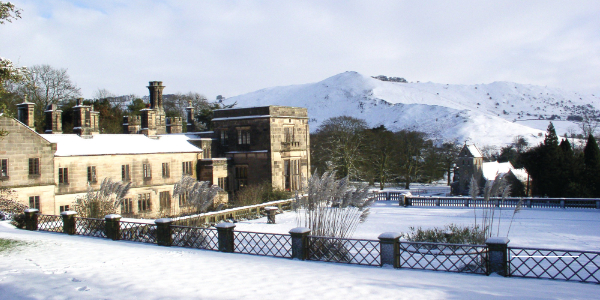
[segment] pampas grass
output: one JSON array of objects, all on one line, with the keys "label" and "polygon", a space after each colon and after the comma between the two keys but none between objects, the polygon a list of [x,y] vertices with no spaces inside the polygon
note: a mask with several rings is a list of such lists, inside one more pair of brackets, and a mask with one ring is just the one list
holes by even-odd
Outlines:
[{"label": "pampas grass", "polygon": [[173,197],[181,195],[186,195],[188,204],[196,209],[198,214],[199,213],[207,212],[208,208],[214,205],[214,200],[221,189],[207,181],[200,181],[188,176],[184,176],[181,180],[174,184]]},{"label": "pampas grass", "polygon": [[131,182],[126,184],[122,182],[118,181],[113,182],[110,178],[104,178],[100,186],[99,190],[95,191],[89,186],[86,194],[82,197],[77,197],[75,204],[75,209],[78,215],[78,216],[86,218],[103,218],[109,214],[115,214],[129,190],[131,186]]},{"label": "pampas grass", "polygon": [[350,187],[347,178],[339,180],[335,180],[335,172],[325,172],[320,178],[316,173],[308,180],[306,192],[304,196],[297,195],[294,204],[298,226],[310,228],[312,235],[318,236],[344,238],[350,238],[359,224],[365,221],[369,213],[369,206],[374,202],[374,198],[368,198],[368,187]]}]

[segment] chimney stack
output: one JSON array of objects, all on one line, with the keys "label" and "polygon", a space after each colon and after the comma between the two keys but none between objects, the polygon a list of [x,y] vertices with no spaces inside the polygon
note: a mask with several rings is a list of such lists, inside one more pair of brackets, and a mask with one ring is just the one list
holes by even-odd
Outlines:
[{"label": "chimney stack", "polygon": [[162,85],[162,81],[150,81],[148,87],[150,94],[150,108],[142,109],[141,111],[141,133],[147,135],[157,135],[166,133],[166,118],[163,106],[163,97],[162,93],[164,88]]},{"label": "chimney stack", "polygon": [[162,93],[163,93],[164,86],[162,86],[162,81],[150,81],[149,84],[148,88],[150,93],[150,99],[151,109],[157,109],[161,111],[164,110],[163,107],[163,97]]},{"label": "chimney stack", "polygon": [[18,120],[26,125],[31,128],[34,129],[34,110],[35,104],[27,101],[27,94],[26,96],[25,94],[23,103],[17,104],[18,114]]},{"label": "chimney stack", "polygon": [[74,119],[73,121],[74,125],[73,132],[81,136],[87,136],[95,134],[99,134],[99,112],[93,111],[91,106],[83,104],[83,98],[77,98],[77,105],[73,107],[74,115]]},{"label": "chimney stack", "polygon": [[193,106],[192,105],[191,101],[192,100],[188,101],[188,107],[185,108],[186,114],[187,123],[187,127],[186,128],[187,132],[193,132],[196,130],[194,122],[194,117],[195,111]]},{"label": "chimney stack", "polygon": [[167,118],[167,133],[171,134],[174,133],[182,133],[182,118],[180,117],[169,117],[171,118]]},{"label": "chimney stack", "polygon": [[62,134],[62,110],[58,110],[58,106],[55,104],[51,104],[47,106],[45,113],[46,117],[45,122],[46,120],[45,133],[48,134]]}]

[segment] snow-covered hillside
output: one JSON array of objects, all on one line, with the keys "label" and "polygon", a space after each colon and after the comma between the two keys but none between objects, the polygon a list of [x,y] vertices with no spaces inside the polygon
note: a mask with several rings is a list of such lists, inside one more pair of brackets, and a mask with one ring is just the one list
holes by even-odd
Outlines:
[{"label": "snow-covered hillside", "polygon": [[316,83],[268,88],[227,99],[227,103],[238,103],[237,107],[244,107],[268,105],[281,105],[307,107],[309,112],[311,131],[315,130],[324,120],[335,116],[348,115],[366,120],[370,126],[384,125],[391,130],[409,129],[427,132],[432,139],[448,141],[453,140],[460,142],[468,141],[483,145],[504,145],[512,142],[515,135],[524,135],[532,145],[541,140],[549,121],[538,121],[551,118],[560,123],[558,134],[562,135],[570,128],[578,133],[578,124],[567,120],[568,116],[580,116],[584,110],[597,115],[600,104],[600,97],[595,95],[584,95],[552,88],[506,82],[496,82],[489,84],[465,85],[455,85],[431,83],[408,83],[383,81],[354,72],[345,72]]}]

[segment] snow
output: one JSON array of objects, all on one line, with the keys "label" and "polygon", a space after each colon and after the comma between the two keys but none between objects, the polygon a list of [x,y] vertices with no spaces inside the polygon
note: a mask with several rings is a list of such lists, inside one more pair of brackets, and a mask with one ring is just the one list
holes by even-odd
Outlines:
[{"label": "snow", "polygon": [[[0,294],[2,299],[256,299],[485,299],[509,298],[530,299],[591,299],[597,296],[599,287],[593,284],[535,279],[511,278],[442,272],[360,266],[321,262],[305,261],[174,247],[164,247],[148,244],[45,232],[34,232],[15,229],[6,222],[0,222],[0,237],[25,241],[29,244],[7,252],[0,252]],[[588,242],[580,248],[591,250],[600,248],[598,227],[600,216],[598,211],[552,210],[525,210],[518,214],[510,238],[510,245],[523,242],[540,247],[571,248],[583,241]],[[472,209],[403,208],[392,202],[380,202],[375,205],[368,221],[360,226],[356,236],[374,238],[383,231],[405,231],[407,226],[433,226],[450,222],[460,223],[472,218]],[[294,213],[287,213],[276,217],[279,224],[267,225],[266,218],[237,224],[236,230],[262,228],[272,232],[276,228],[284,232],[294,225]],[[571,233],[570,240],[564,235]],[[528,234],[539,236],[527,238]]]},{"label": "snow", "polygon": [[474,145],[467,145],[467,148],[470,152],[473,157],[478,158],[484,157],[483,156],[479,149]]},{"label": "snow", "polygon": [[75,134],[41,134],[42,137],[52,143],[57,143],[57,149],[55,156],[103,155],[114,154],[136,154],[159,153],[201,153],[202,150],[188,142],[189,137],[185,135],[163,135],[151,138],[144,135],[138,134],[124,135],[126,134],[104,134],[94,135],[89,138],[83,138]]},{"label": "snow", "polygon": [[[229,104],[237,102],[237,107],[248,107],[272,105],[283,105],[307,108],[311,130],[315,131],[322,122],[331,117],[347,115],[363,119],[372,127],[384,125],[391,130],[405,129],[422,131],[428,133],[432,139],[461,142],[466,141],[480,145],[504,146],[511,143],[516,135],[523,135],[531,145],[535,145],[542,140],[551,116],[555,115],[565,121],[569,115],[580,115],[583,110],[594,110],[600,108],[600,96],[585,95],[553,88],[505,82],[471,85],[455,85],[432,83],[405,83],[381,81],[355,72],[345,72],[318,82],[308,84],[268,88],[224,100]],[[569,122],[556,133],[562,135],[577,123]]]},{"label": "snow", "polygon": [[[558,209],[550,209],[522,208],[520,212],[515,215],[508,238],[511,246],[549,248],[579,250],[600,251],[600,223],[600,210]],[[357,228],[353,238],[368,239],[376,239],[383,232],[409,232],[411,227],[418,227],[427,228],[440,227],[452,223],[459,225],[473,225],[475,210],[480,218],[482,209],[455,207],[436,208],[432,207],[400,207],[396,201],[378,201],[371,208],[367,220]],[[267,224],[266,218],[240,222],[236,223],[236,230],[259,232],[286,233],[296,226],[296,215],[292,212],[287,212],[276,216],[276,224]],[[506,236],[514,208],[502,208],[496,210],[496,216],[501,213],[499,236]]]},{"label": "snow", "polygon": [[[404,269],[382,268],[228,253],[104,239],[45,232],[34,232],[15,229],[6,222],[0,222],[0,238],[21,240],[29,243],[10,251],[0,252],[0,299],[246,299],[484,299],[512,298],[517,299],[596,299],[600,286],[593,284],[535,279],[513,278]],[[510,235],[509,246],[516,245],[555,248],[600,250],[600,210],[585,210],[525,209],[516,215]],[[458,223],[473,222],[473,209],[455,208],[403,208],[392,202],[377,202],[367,222],[360,225],[355,237],[376,239],[381,232],[406,231],[408,226],[437,226],[451,222]],[[277,224],[266,224],[266,218],[237,224],[236,230],[246,230],[270,232],[286,232],[295,227],[295,217],[293,213],[277,215]]]}]

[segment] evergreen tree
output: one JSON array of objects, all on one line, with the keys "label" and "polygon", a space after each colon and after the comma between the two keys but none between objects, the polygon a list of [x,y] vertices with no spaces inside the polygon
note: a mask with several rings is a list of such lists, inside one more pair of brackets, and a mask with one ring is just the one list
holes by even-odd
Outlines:
[{"label": "evergreen tree", "polygon": [[600,150],[596,141],[594,137],[590,134],[586,145],[584,149],[584,161],[585,165],[584,174],[584,181],[586,186],[592,197],[600,197]]},{"label": "evergreen tree", "polygon": [[561,180],[562,182],[560,164],[559,165],[561,154],[557,136],[553,124],[550,122],[544,142],[542,156],[542,161],[544,169],[540,183],[542,188],[543,196],[554,197],[561,197]]},{"label": "evergreen tree", "polygon": [[558,182],[560,185],[560,196],[565,197],[572,195],[572,191],[569,190],[569,187],[573,181],[576,181],[574,170],[574,154],[571,146],[567,139],[563,139],[559,145],[560,151],[559,170],[560,168],[562,180]]},{"label": "evergreen tree", "polygon": [[538,196],[561,197],[561,187],[560,183],[562,180],[560,167],[561,149],[558,144],[558,139],[553,125],[550,121],[544,142],[538,146],[531,149],[522,155],[524,165],[530,175],[532,183],[532,194]]}]

